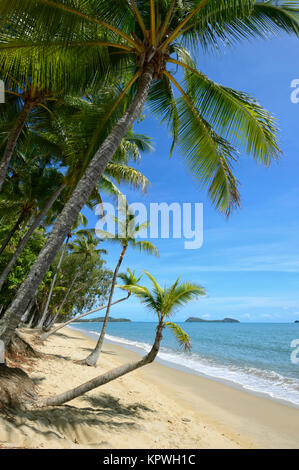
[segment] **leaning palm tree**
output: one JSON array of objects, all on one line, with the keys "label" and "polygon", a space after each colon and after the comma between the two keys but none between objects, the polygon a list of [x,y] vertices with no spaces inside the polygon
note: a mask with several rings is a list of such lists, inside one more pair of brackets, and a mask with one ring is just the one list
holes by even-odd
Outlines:
[{"label": "leaning palm tree", "polygon": [[46,101],[46,94],[45,90],[39,90],[38,87],[28,83],[27,86],[23,86],[17,83],[18,90],[13,91],[7,90],[8,93],[12,93],[19,98],[19,104],[20,108],[19,113],[7,137],[7,142],[1,159],[0,160],[0,191],[1,191],[7,172],[11,160],[20,135],[24,129],[29,118],[30,114],[35,106],[43,106]]},{"label": "leaning palm tree", "polygon": [[200,296],[205,295],[204,289],[200,286],[190,282],[179,283],[179,277],[172,286],[162,288],[151,274],[145,272],[153,284],[152,292],[147,287],[139,286],[122,286],[123,289],[136,295],[156,316],[158,321],[154,343],[149,353],[137,361],[122,365],[103,374],[91,380],[57,396],[45,399],[40,401],[37,406],[54,406],[61,405],[91,390],[110,382],[131,372],[153,362],[158,354],[162,338],[163,328],[168,328],[176,337],[180,345],[187,349],[191,348],[190,338],[187,333],[183,331],[181,327],[175,323],[169,321],[176,310],[186,304]]},{"label": "leaning palm tree", "polygon": [[[59,325],[52,330],[48,332],[41,335],[40,339],[44,341],[50,336],[58,331],[63,328],[74,322],[76,322],[81,319],[87,316],[107,308],[109,306],[105,305],[105,306],[98,307],[85,313],[79,315]],[[135,271],[132,272],[128,267],[127,272],[118,274],[118,276],[126,286],[134,286],[138,284],[142,276],[137,278],[135,275]],[[111,303],[111,306],[118,304],[130,298],[132,292],[128,292],[128,295]],[[121,285],[117,287],[122,287]]]},{"label": "leaning palm tree", "polygon": [[[64,180],[62,173],[54,168],[46,167],[46,163],[41,159],[37,162],[27,162],[26,168],[18,169],[17,174],[5,182],[4,189],[0,196],[0,208],[4,206],[18,209],[22,212],[18,219],[19,221],[22,214],[27,216],[23,219],[23,225],[28,220],[29,224],[26,233],[21,237],[11,258],[0,276],[0,291],[8,275],[34,232],[43,221],[51,210],[66,186]],[[40,154],[40,150],[35,149],[36,153]],[[5,244],[3,244],[0,251],[1,252]],[[14,227],[19,224],[17,222]],[[14,231],[11,230],[10,235]]]},{"label": "leaning palm tree", "polygon": [[110,293],[101,332],[95,348],[82,363],[91,366],[96,366],[98,360],[101,352],[108,322],[118,273],[128,247],[136,248],[149,254],[159,256],[158,250],[153,243],[145,240],[136,240],[139,234],[149,226],[149,221],[139,224],[136,222],[136,216],[129,210],[126,201],[124,201],[124,206],[121,211],[123,218],[119,218],[115,217],[114,219],[118,227],[118,231],[115,235],[111,233],[96,229],[97,235],[101,238],[105,238],[109,241],[119,243],[122,249],[116,266],[113,275]]},{"label": "leaning palm tree", "polygon": [[[186,163],[199,183],[204,187],[216,208],[227,213],[240,204],[238,184],[231,167],[238,157],[235,146],[249,154],[258,162],[267,165],[280,154],[276,136],[276,123],[270,114],[248,95],[214,83],[196,66],[195,53],[200,47],[208,51],[234,44],[236,40],[255,38],[268,38],[281,30],[299,35],[299,2],[242,0],[192,0],[185,2],[178,0],[134,0],[117,2],[110,0],[62,0],[0,0],[0,16],[5,27],[1,36],[0,61],[4,77],[17,67],[24,76],[30,76],[39,83],[44,74],[43,67],[39,68],[36,63],[43,60],[56,61],[58,71],[82,66],[82,57],[93,57],[100,70],[106,63],[107,79],[122,76],[123,70],[127,71],[126,82],[121,85],[108,114],[110,129],[90,162],[55,224],[46,244],[0,323],[0,337],[7,344],[35,292],[60,248],[66,235],[121,142],[147,102],[153,112],[158,114],[172,131],[173,145],[178,144]],[[175,79],[174,65],[183,72],[183,79]],[[129,107],[122,108],[125,98]]]},{"label": "leaning palm tree", "polygon": [[[61,90],[65,89],[65,83],[68,83],[68,93],[71,86],[77,93],[81,93],[92,81],[94,85],[100,83],[99,66],[96,74],[91,71],[93,67],[92,62],[88,62],[90,72],[90,76],[79,71],[79,62],[76,67],[72,71],[73,80],[70,84],[69,71],[64,68],[57,75],[53,54],[46,57],[40,58],[39,65],[39,76],[37,78],[32,69],[32,62],[29,66],[26,76],[23,72],[21,62],[18,67],[13,67],[9,74],[3,77],[7,79],[6,93],[14,96],[16,103],[17,113],[8,130],[7,128],[5,143],[2,154],[0,158],[0,192],[1,190],[19,139],[23,131],[32,126],[30,119],[38,120],[40,109],[44,108],[51,114],[51,102],[60,100],[63,94]],[[10,33],[4,31],[3,27],[0,42],[6,42],[4,38],[10,37],[18,43],[19,39],[18,34],[24,37],[22,33],[10,29]],[[6,27],[9,29],[9,19]]]},{"label": "leaning palm tree", "polygon": [[25,224],[31,219],[37,216],[40,209],[45,207],[50,199],[49,195],[56,189],[59,179],[61,184],[61,189],[59,193],[63,190],[62,175],[56,168],[50,168],[51,158],[49,156],[53,150],[53,146],[47,146],[44,141],[42,145],[38,145],[33,133],[28,132],[22,142],[17,148],[16,157],[17,162],[14,167],[14,171],[7,178],[0,194],[0,213],[7,215],[10,210],[9,217],[14,216],[16,221],[13,227],[7,236],[0,249],[0,254],[4,251],[12,236],[19,230],[20,226]]}]

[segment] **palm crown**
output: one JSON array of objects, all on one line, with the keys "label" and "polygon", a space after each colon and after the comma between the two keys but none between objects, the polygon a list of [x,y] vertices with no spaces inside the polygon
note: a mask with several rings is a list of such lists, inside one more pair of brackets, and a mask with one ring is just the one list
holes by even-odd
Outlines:
[{"label": "palm crown", "polygon": [[[145,70],[150,67],[154,78],[148,96],[148,104],[153,112],[158,113],[171,130],[174,146],[177,142],[186,163],[198,181],[207,188],[210,199],[217,208],[228,213],[235,206],[240,204],[238,183],[231,170],[237,155],[235,146],[251,155],[259,162],[268,164],[279,155],[275,121],[270,114],[248,95],[214,83],[197,68],[195,57],[198,45],[205,49],[218,48],[244,38],[266,37],[280,30],[299,34],[298,14],[299,1],[261,2],[250,0],[191,0],[187,2],[176,0],[85,0],[1,0],[0,11],[6,26],[2,29],[0,62],[3,72],[26,76],[31,75],[36,82],[46,81],[47,67],[52,71],[53,63],[57,64],[57,80],[67,76],[66,70],[73,71],[75,62],[92,75],[106,77],[125,75],[125,79],[108,113],[117,120],[118,111],[124,98],[132,96]],[[171,65],[181,68],[185,74],[182,80],[176,80]],[[17,28],[18,17],[22,18]],[[186,48],[191,47],[192,55]]]},{"label": "palm crown", "polygon": [[152,289],[151,291],[146,287],[138,285],[124,285],[119,287],[134,294],[144,303],[146,307],[155,312],[158,318],[158,324],[163,327],[168,327],[175,335],[181,345],[188,349],[192,348],[189,335],[183,331],[181,327],[173,322],[165,321],[173,315],[177,309],[193,300],[199,296],[205,295],[204,289],[199,285],[189,282],[179,283],[180,277],[169,287],[161,287],[153,276],[148,272],[144,271],[147,276],[150,280],[152,284]]},{"label": "palm crown", "polygon": [[[118,278],[122,280],[124,286],[137,286],[142,277],[142,275],[138,277],[136,277],[135,272],[135,270],[131,271],[130,268],[127,268],[126,272],[120,273],[118,274]],[[122,287],[122,285],[118,286],[115,287]]]},{"label": "palm crown", "polygon": [[146,221],[142,223],[138,223],[136,215],[131,211],[125,198],[123,198],[119,208],[120,210],[120,217],[115,217],[111,216],[114,221],[117,225],[117,233],[114,234],[104,230],[98,229],[94,230],[99,238],[106,239],[113,242],[119,242],[125,249],[129,246],[159,257],[159,253],[157,248],[152,242],[145,240],[135,240],[143,231],[149,227],[150,222]]},{"label": "palm crown", "polygon": [[73,254],[79,255],[83,255],[85,259],[92,256],[99,254],[107,254],[106,250],[97,248],[99,244],[99,239],[95,235],[93,229],[83,229],[77,231],[75,239],[69,244],[71,250]]}]

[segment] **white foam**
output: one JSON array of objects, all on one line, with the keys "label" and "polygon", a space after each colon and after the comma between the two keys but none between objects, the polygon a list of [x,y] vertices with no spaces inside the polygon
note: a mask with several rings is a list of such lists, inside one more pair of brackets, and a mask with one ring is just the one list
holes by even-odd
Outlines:
[{"label": "white foam", "polygon": [[[299,406],[299,380],[292,378],[284,377],[274,371],[266,371],[253,368],[254,367],[243,368],[235,366],[226,366],[201,357],[196,354],[188,354],[178,351],[174,352],[169,349],[161,347],[158,356],[159,359],[178,366],[187,368],[201,375],[231,382],[257,393],[264,393],[276,399],[285,400]],[[106,335],[106,339],[112,342],[129,346],[148,352],[151,348],[150,344],[128,340],[124,338]]]},{"label": "white foam", "polygon": [[[161,347],[158,355],[158,359],[165,361],[176,366],[187,368],[192,372],[207,377],[230,382],[256,393],[264,393],[275,399],[284,400],[299,407],[299,380],[294,378],[285,377],[274,371],[268,370],[262,370],[251,367],[244,368],[232,365],[222,365],[212,360],[209,360],[196,354],[189,354],[179,351],[174,351],[165,347]],[[146,352],[150,351],[151,345],[147,343],[129,340],[125,338],[108,335],[106,334],[105,339],[111,342],[127,346],[131,349]],[[88,332],[98,336],[100,335],[97,331],[92,330]],[[84,330],[85,334],[88,331]]]}]

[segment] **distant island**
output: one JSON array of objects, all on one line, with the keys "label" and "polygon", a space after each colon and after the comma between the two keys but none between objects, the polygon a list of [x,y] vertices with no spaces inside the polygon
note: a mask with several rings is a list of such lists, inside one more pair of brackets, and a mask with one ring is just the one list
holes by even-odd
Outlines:
[{"label": "distant island", "polygon": [[299,320],[295,320],[294,324],[295,323],[299,323]]},{"label": "distant island", "polygon": [[[98,318],[85,319],[77,320],[77,322],[102,322],[104,321],[104,317],[96,317]],[[117,318],[109,317],[108,322],[131,322],[131,320],[123,318]]]},{"label": "distant island", "polygon": [[184,321],[189,322],[204,322],[213,323],[217,322],[224,323],[240,323],[238,320],[230,318],[225,318],[221,320],[207,320],[197,317],[190,317],[186,320]]}]

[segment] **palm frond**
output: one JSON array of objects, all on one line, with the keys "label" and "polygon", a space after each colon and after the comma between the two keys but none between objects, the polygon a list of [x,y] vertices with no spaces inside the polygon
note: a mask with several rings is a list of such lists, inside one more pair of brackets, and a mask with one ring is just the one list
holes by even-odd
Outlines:
[{"label": "palm frond", "polygon": [[170,329],[175,336],[180,346],[184,348],[185,351],[190,351],[192,347],[190,337],[180,326],[175,323],[169,322],[165,322],[164,325]]},{"label": "palm frond", "polygon": [[165,125],[169,128],[172,139],[172,142],[170,151],[170,155],[172,155],[173,150],[179,139],[179,123],[180,125],[179,114],[176,102],[170,82],[168,78],[164,76],[158,81],[153,83],[150,90],[148,98],[148,105],[151,111],[158,116]]},{"label": "palm frond", "polygon": [[126,183],[130,185],[132,189],[138,189],[145,193],[147,192],[147,188],[151,185],[149,181],[141,172],[134,168],[126,165],[121,164],[117,164],[112,162],[107,165],[105,172],[105,174],[115,179],[119,185],[121,183]]},{"label": "palm frond", "polygon": [[181,63],[187,70],[185,74],[185,81],[188,91],[188,95],[192,100],[196,108],[200,110],[202,117],[222,136],[227,140],[242,148],[248,155],[252,155],[258,161],[268,165],[272,159],[278,159],[280,153],[276,135],[277,131],[275,119],[265,109],[260,106],[258,102],[247,94],[220,85],[215,83],[203,74],[186,64]]},{"label": "palm frond", "polygon": [[143,252],[159,257],[159,252],[157,248],[152,242],[144,240],[140,241],[138,241],[132,240],[131,245],[134,249],[135,248],[139,249],[140,252]]},{"label": "palm frond", "polygon": [[[123,281],[124,285],[129,286],[129,285],[134,286],[138,285],[138,284],[141,279],[143,275],[141,275],[138,277],[135,276],[135,270],[133,271],[130,270],[130,268],[127,268],[126,272],[120,273],[118,274],[118,278],[119,278]],[[121,286],[116,286],[119,287],[123,287]]]},{"label": "palm frond", "polygon": [[204,188],[208,187],[208,193],[211,201],[216,208],[228,215],[233,208],[240,205],[240,199],[239,192],[237,187],[238,183],[232,172],[232,163],[235,159],[235,149],[224,139],[219,136],[203,118],[195,107],[191,100],[178,83],[171,77],[183,96],[178,101],[178,106],[180,110],[180,138],[179,147],[181,150],[181,154],[196,181]]},{"label": "palm frond", "polygon": [[198,41],[205,51],[212,48],[218,49],[245,40],[249,40],[255,38],[260,38],[267,39],[271,36],[276,35],[282,31],[292,34],[298,35],[299,31],[299,1],[270,0],[265,2],[249,0],[232,0],[228,2],[225,0],[210,0],[199,14],[195,15],[192,20],[181,31],[183,42],[193,45],[195,48]]}]

